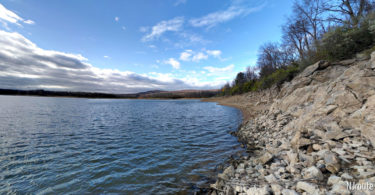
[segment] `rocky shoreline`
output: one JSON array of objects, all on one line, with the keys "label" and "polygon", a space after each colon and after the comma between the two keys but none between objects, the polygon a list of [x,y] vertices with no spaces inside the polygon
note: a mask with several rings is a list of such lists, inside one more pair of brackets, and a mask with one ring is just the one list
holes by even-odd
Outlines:
[{"label": "rocky shoreline", "polygon": [[249,155],[235,161],[220,174],[218,175],[216,183],[212,184],[209,194],[215,195],[228,194],[281,194],[289,195],[300,194],[374,194],[375,192],[369,185],[375,185],[375,51],[369,59],[363,56],[348,60],[332,63],[321,61],[308,67],[290,82],[285,83],[279,88],[275,87],[269,90],[225,98],[210,99],[224,105],[237,107],[243,112],[244,122],[240,128],[235,134],[246,147]]}]

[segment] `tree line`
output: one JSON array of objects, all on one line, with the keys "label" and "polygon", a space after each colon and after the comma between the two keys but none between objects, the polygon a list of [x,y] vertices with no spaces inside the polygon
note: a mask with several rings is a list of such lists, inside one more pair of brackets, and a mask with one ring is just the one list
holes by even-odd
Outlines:
[{"label": "tree line", "polygon": [[153,98],[160,99],[172,99],[191,98],[208,98],[213,97],[218,95],[219,91],[217,90],[187,90],[185,91],[162,91],[155,93],[151,93],[139,95],[138,98],[142,98],[149,99],[147,98],[155,99]]},{"label": "tree line", "polygon": [[120,94],[102,93],[94,92],[60,91],[35,90],[28,90],[6,89],[0,89],[0,95],[11,95],[30,96],[34,96],[57,97],[68,97],[91,98],[98,98],[119,99],[123,98],[130,99],[170,99],[193,98],[207,98],[217,96],[219,92],[218,90],[196,90],[174,91],[161,91],[159,90],[142,92],[138,93],[128,94]]},{"label": "tree line", "polygon": [[260,46],[257,59],[256,66],[246,68],[245,72],[239,72],[233,82],[225,84],[221,89],[221,95],[231,95],[260,90],[268,88],[274,85],[280,85],[286,81],[290,81],[293,77],[303,70],[309,65],[319,60],[337,61],[353,57],[360,52],[364,55],[368,55],[375,50],[375,4],[374,0],[297,0],[293,3],[292,14],[286,18],[286,22],[282,25],[282,38],[280,42],[267,42]]}]

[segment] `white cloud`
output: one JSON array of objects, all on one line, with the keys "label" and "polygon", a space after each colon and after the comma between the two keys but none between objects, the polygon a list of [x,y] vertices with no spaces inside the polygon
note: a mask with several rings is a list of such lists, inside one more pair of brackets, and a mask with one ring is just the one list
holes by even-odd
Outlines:
[{"label": "white cloud", "polygon": [[4,7],[1,3],[0,5],[0,21],[6,28],[7,26],[7,24],[10,23],[15,24],[19,26],[22,26],[20,22],[22,22],[28,24],[34,24],[35,22],[31,20],[26,20],[19,16],[13,12]]},{"label": "white cloud", "polygon": [[206,50],[207,54],[212,56],[218,58],[221,56],[222,52],[219,50],[207,50],[207,52]]},{"label": "white cloud", "polygon": [[199,61],[204,59],[208,59],[208,55],[205,54],[201,52],[200,52],[196,54],[192,57],[192,61],[196,62],[200,62]]},{"label": "white cloud", "polygon": [[103,58],[109,59],[110,57],[106,55],[102,57],[105,57]]},{"label": "white cloud", "polygon": [[190,58],[193,54],[193,51],[191,50],[186,50],[180,54],[180,58],[179,59],[183,61],[189,61],[192,59]]},{"label": "white cloud", "polygon": [[[208,82],[202,82],[199,78],[191,79],[176,79],[176,75],[165,73],[160,73],[153,76],[142,75],[127,71],[121,71],[114,69],[104,69],[95,67],[88,63],[88,59],[78,54],[72,54],[40,48],[35,44],[17,32],[12,33],[0,30],[0,88],[19,89],[29,90],[34,89],[64,90],[73,91],[103,92],[110,93],[132,93],[157,89],[164,90],[199,89],[210,89],[220,87]],[[180,63],[176,60],[172,58],[167,61],[175,68],[180,68]]]},{"label": "white cloud", "polygon": [[220,50],[205,50],[202,52],[193,52],[195,51],[188,49],[190,50],[186,50],[182,52],[181,53],[179,59],[183,61],[187,61],[200,62],[201,60],[205,60],[208,59],[209,56],[212,56],[216,58],[220,58],[220,57],[222,53]]},{"label": "white cloud", "polygon": [[[184,18],[182,17],[177,17],[170,20],[160,22],[151,28],[151,32],[142,37],[142,41],[144,42],[153,40],[154,39],[159,37],[166,32],[171,31],[175,31],[173,32],[180,31],[182,28],[182,26],[184,22]],[[148,28],[147,30],[143,27],[141,27],[140,31],[148,31]]]},{"label": "white cloud", "polygon": [[174,59],[174,58],[170,58],[163,63],[171,65],[174,69],[179,69],[180,67],[180,62]]},{"label": "white cloud", "polygon": [[202,69],[204,69],[208,71],[208,76],[219,75],[225,74],[232,73],[234,68],[234,64],[230,64],[232,65],[229,65],[225,67],[220,68],[211,66],[207,66]]},{"label": "white cloud", "polygon": [[[143,26],[139,28],[139,31],[146,34],[141,38],[141,42],[146,42],[154,40],[159,38],[161,41],[172,44],[177,48],[185,48],[192,45],[197,44],[206,44],[211,41],[206,40],[200,35],[190,31],[186,31],[183,27],[184,27],[185,21],[184,17],[176,17],[169,20],[162,21],[151,27],[147,27]],[[173,41],[169,38],[172,36],[168,36],[168,38],[161,36],[168,32],[174,32],[173,34],[175,39]]]},{"label": "white cloud", "polygon": [[35,22],[31,20],[25,20],[24,23],[32,25],[33,24],[35,24]]},{"label": "white cloud", "polygon": [[116,22],[118,22],[120,18],[118,17],[116,17],[114,18]]},{"label": "white cloud", "polygon": [[155,72],[151,72],[147,74],[152,78],[165,82],[170,82],[174,80],[174,75],[170,73],[161,73]]},{"label": "white cloud", "polygon": [[192,26],[197,27],[206,27],[210,28],[216,26],[217,24],[226,22],[240,16],[245,16],[253,12],[255,12],[261,10],[265,5],[266,4],[262,4],[262,5],[254,7],[241,6],[237,5],[233,5],[228,8],[228,9],[221,11],[214,12],[202,17],[192,19],[189,21]]},{"label": "white cloud", "polygon": [[220,79],[216,79],[216,78],[212,81],[203,81],[198,77],[188,75],[188,76],[185,77],[181,79],[183,81],[192,85],[205,88],[207,87],[211,89],[218,89],[224,85],[227,81],[221,78]]}]

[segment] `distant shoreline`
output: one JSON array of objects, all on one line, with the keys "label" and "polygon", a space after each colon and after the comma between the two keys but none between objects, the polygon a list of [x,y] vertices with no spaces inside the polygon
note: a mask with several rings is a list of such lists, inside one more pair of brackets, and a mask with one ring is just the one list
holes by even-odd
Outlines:
[{"label": "distant shoreline", "polygon": [[36,97],[44,97],[49,98],[47,97],[56,98],[71,98],[88,99],[110,99],[127,100],[202,100],[206,98],[133,98],[119,97],[113,98],[107,97],[109,98],[103,97],[87,97],[69,96],[52,96],[34,95],[22,95],[4,94],[0,94],[0,96],[19,96]]},{"label": "distant shoreline", "polygon": [[33,90],[28,90],[6,89],[0,89],[0,95],[26,96],[43,97],[55,97],[78,98],[103,99],[199,99],[212,97],[218,95],[218,90],[191,90],[169,91],[161,91],[159,90],[143,92],[131,94],[112,94],[108,93],[86,92],[81,92],[59,91]]}]

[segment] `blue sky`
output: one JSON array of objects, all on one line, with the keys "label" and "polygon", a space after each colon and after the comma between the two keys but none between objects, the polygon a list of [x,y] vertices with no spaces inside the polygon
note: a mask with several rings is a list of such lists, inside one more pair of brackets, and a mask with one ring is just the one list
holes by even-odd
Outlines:
[{"label": "blue sky", "polygon": [[168,90],[191,89],[209,89],[218,88],[227,81],[231,81],[237,72],[245,70],[245,67],[255,65],[258,49],[261,44],[268,41],[278,41],[281,36],[281,26],[291,11],[292,0],[234,0],[224,1],[202,0],[143,0],[131,1],[113,0],[109,1],[77,0],[52,1],[48,0],[2,0],[0,4],[0,29],[1,33],[0,58],[0,88],[39,89],[81,91],[94,91],[120,93],[129,93],[157,89]]}]

